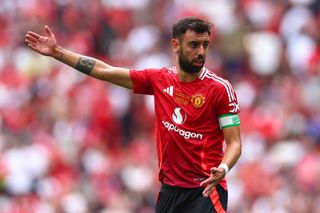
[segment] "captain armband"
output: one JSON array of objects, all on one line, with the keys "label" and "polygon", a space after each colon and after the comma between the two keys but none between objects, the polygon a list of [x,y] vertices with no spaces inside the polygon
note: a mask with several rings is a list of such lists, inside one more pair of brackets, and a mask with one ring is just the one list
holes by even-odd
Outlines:
[{"label": "captain armband", "polygon": [[228,127],[236,126],[240,126],[240,120],[238,114],[225,114],[220,116],[219,117],[219,124],[221,129]]}]

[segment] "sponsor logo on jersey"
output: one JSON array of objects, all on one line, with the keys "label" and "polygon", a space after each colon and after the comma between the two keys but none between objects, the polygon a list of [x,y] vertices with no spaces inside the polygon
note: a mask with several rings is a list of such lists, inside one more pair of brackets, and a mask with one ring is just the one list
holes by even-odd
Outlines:
[{"label": "sponsor logo on jersey", "polygon": [[169,131],[173,131],[177,133],[181,136],[185,138],[186,139],[191,139],[189,138],[201,140],[203,139],[203,135],[195,132],[187,131],[183,129],[181,129],[177,126],[169,122],[163,121],[162,122],[165,128]]},{"label": "sponsor logo on jersey", "polygon": [[171,96],[173,96],[173,92],[174,94],[173,90],[173,86],[170,86],[162,90],[164,91],[164,92]]},{"label": "sponsor logo on jersey", "polygon": [[173,113],[172,116],[173,122],[177,124],[177,125],[174,124],[170,122],[162,121],[163,124],[165,128],[169,131],[173,131],[177,133],[186,139],[195,139],[202,140],[203,136],[203,135],[198,133],[185,130],[177,126],[178,125],[185,123],[187,118],[187,114],[179,107],[175,108]]},{"label": "sponsor logo on jersey", "polygon": [[177,124],[183,124],[186,120],[187,116],[186,113],[185,113],[181,110],[182,109],[178,107],[176,108],[175,109],[172,115],[172,117],[173,121]]},{"label": "sponsor logo on jersey", "polygon": [[191,99],[191,101],[192,105],[196,108],[200,108],[205,102],[205,98],[204,96],[200,94],[195,94],[197,95],[193,95]]}]

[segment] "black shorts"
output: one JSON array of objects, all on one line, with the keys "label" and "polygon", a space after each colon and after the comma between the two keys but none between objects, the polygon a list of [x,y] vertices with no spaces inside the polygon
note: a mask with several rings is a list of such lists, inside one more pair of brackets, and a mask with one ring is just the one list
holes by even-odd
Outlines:
[{"label": "black shorts", "polygon": [[164,184],[163,183],[158,196],[156,207],[156,213],[226,213],[227,209],[228,191],[221,186],[217,184],[212,194],[208,198],[203,197],[202,193],[204,189],[203,187],[195,188],[185,188],[175,187]]}]

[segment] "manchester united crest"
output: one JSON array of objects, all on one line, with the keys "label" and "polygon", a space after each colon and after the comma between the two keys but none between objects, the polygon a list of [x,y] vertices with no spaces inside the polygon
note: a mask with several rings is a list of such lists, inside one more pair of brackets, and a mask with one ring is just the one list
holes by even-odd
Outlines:
[{"label": "manchester united crest", "polygon": [[191,101],[192,105],[196,108],[202,107],[205,102],[205,98],[204,96],[200,94],[195,94],[197,95],[193,95],[191,99]]}]

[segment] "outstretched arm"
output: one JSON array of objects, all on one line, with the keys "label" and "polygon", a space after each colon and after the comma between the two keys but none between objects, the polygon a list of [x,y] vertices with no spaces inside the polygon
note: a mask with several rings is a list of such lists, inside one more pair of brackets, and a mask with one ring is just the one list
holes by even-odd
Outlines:
[{"label": "outstretched arm", "polygon": [[230,169],[235,165],[239,158],[241,154],[241,149],[242,145],[240,133],[240,127],[238,126],[234,126],[232,127],[224,128],[223,131],[225,140],[227,144],[227,147],[225,151],[224,156],[222,160],[220,165],[221,165],[225,164],[227,166],[227,170],[222,166],[216,167],[211,168],[211,176],[207,179],[201,183],[201,186],[205,186],[205,190],[203,192],[203,196],[208,197],[212,192],[216,184],[218,184],[225,176],[228,169],[229,170]]},{"label": "outstretched arm", "polygon": [[114,84],[130,89],[132,89],[132,82],[130,76],[129,70],[125,68],[115,67],[105,63],[97,59],[81,55],[65,49],[58,45],[54,35],[50,28],[46,25],[44,28],[46,35],[40,35],[31,31],[27,32],[25,37],[25,41],[30,48],[39,53],[43,55],[52,57],[76,69],[81,72],[101,80],[107,81]]}]

